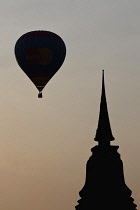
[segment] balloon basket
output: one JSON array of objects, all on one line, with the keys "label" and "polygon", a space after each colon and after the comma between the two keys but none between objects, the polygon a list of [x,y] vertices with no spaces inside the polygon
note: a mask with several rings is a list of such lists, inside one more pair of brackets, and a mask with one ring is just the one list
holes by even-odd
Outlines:
[{"label": "balloon basket", "polygon": [[38,95],[38,98],[42,98],[42,93],[41,91]]}]

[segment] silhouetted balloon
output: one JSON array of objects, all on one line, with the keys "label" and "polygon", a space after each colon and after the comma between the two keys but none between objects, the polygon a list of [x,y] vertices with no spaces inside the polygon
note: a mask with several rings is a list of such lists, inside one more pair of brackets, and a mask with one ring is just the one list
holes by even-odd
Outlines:
[{"label": "silhouetted balloon", "polygon": [[61,37],[56,34],[52,32],[46,31],[31,31],[21,36],[17,41],[15,47],[15,53],[16,59],[20,67],[31,80],[39,91],[38,97],[41,98],[42,96],[42,91],[45,86],[48,82],[59,69],[63,63],[64,60],[66,55],[66,49],[65,44]]}]

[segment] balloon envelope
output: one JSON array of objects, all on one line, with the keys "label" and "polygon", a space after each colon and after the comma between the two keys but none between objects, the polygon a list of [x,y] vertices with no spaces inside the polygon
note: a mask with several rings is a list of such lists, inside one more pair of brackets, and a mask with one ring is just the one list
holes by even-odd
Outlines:
[{"label": "balloon envelope", "polygon": [[21,36],[17,41],[15,45],[15,53],[16,59],[20,67],[31,80],[35,85],[39,91],[40,92],[42,91],[45,86],[48,82],[59,69],[63,63],[64,60],[66,55],[66,49],[65,44],[61,37],[56,34],[52,32],[46,31],[31,31]]}]

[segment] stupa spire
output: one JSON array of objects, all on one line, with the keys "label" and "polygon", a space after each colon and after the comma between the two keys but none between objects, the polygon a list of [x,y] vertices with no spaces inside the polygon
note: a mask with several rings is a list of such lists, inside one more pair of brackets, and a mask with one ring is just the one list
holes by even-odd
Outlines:
[{"label": "stupa spire", "polygon": [[85,185],[79,193],[80,197],[80,200],[78,200],[78,204],[75,208],[78,210],[101,210],[105,209],[110,210],[136,210],[137,205],[133,203],[134,199],[131,197],[132,191],[128,187],[125,182],[123,167],[123,163],[121,159],[120,160],[120,155],[117,151],[119,146],[110,145],[110,141],[114,140],[111,130],[107,106],[105,90],[104,77],[104,72],[103,70],[102,79],[102,90],[100,106],[100,111],[98,125],[95,140],[99,142],[99,145],[94,146],[91,150],[92,154],[87,162],[86,171],[86,176]]},{"label": "stupa spire", "polygon": [[99,116],[98,127],[96,131],[96,135],[94,139],[94,140],[99,142],[99,145],[109,145],[110,143],[110,141],[114,140],[114,138],[112,134],[109,118],[107,105],[105,89],[104,75],[104,71],[103,69],[102,76],[102,91],[101,95],[100,110]]}]

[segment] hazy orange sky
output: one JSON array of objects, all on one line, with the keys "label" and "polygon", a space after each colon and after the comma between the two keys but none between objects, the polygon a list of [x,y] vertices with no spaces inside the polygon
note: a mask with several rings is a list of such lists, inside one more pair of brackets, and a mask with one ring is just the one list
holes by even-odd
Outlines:
[{"label": "hazy orange sky", "polygon": [[[132,191],[132,196],[138,206],[138,210],[140,210],[140,166],[139,162],[140,158],[140,131],[139,127],[140,121],[140,12],[140,2],[137,0],[120,0],[116,1],[108,0],[90,0],[86,1],[76,0],[71,1],[67,0],[12,0],[8,1],[2,1],[0,11],[1,16],[0,21],[1,30],[0,41],[1,45],[0,52],[0,65],[1,69],[0,86],[0,159],[0,210],[37,210],[69,210],[74,209],[79,199],[79,192],[83,186],[85,181],[85,173],[86,163],[91,154],[90,149],[97,144],[94,140],[98,119],[101,88],[102,69],[105,69],[105,78],[107,98],[112,131],[116,140],[112,144],[120,146],[119,151],[124,164],[124,171],[126,183]],[[36,98],[38,93],[35,87],[19,67],[15,60],[14,51],[14,46],[18,38],[23,34],[33,30],[48,30],[56,33],[62,37],[67,47],[67,55],[64,63],[60,70],[52,79],[45,88],[43,92],[43,99]]]}]

